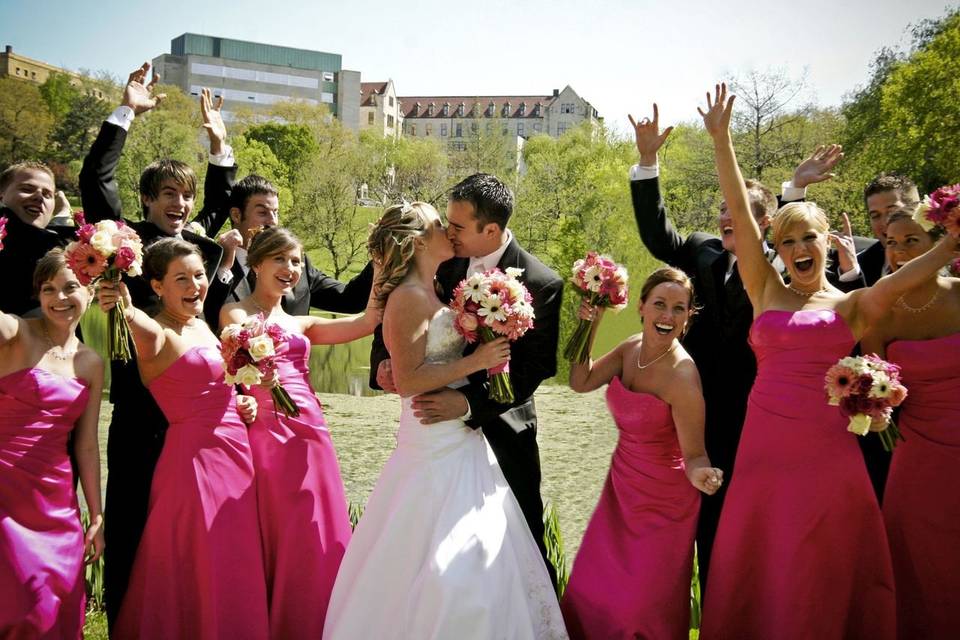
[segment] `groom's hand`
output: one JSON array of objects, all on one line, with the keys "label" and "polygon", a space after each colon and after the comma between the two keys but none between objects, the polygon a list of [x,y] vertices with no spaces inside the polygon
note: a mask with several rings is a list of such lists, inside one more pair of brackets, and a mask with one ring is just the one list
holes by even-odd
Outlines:
[{"label": "groom's hand", "polygon": [[414,397],[412,403],[414,414],[423,424],[432,424],[462,417],[467,413],[469,406],[464,393],[448,388],[419,395]]}]

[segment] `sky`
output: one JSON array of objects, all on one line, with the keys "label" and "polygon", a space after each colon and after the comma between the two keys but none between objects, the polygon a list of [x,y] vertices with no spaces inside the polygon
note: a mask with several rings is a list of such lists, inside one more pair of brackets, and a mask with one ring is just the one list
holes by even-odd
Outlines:
[{"label": "sky", "polygon": [[151,3],[135,0],[0,0],[0,44],[12,45],[17,53],[70,69],[106,70],[123,78],[140,63],[170,51],[170,40],[188,32],[324,51],[342,55],[343,68],[360,71],[363,82],[393,79],[400,95],[462,95],[545,94],[568,85],[589,101],[612,128],[627,132],[627,113],[648,117],[656,100],[663,125],[695,119],[705,91],[721,78],[753,69],[783,68],[792,78],[806,77],[807,96],[822,106],[840,105],[845,94],[866,83],[876,50],[908,42],[908,24],[944,15],[946,0],[767,0],[659,0],[480,0],[456,1],[310,0],[167,0]]}]

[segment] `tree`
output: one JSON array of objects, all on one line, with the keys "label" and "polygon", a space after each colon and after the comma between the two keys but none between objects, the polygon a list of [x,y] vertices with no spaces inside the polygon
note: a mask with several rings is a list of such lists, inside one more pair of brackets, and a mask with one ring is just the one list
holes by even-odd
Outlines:
[{"label": "tree", "polygon": [[238,178],[251,174],[259,175],[269,181],[277,188],[280,212],[282,217],[291,209],[293,202],[293,195],[287,177],[287,169],[275,155],[268,145],[258,140],[249,140],[243,135],[232,136],[232,145],[237,163],[242,173]]},{"label": "tree", "polygon": [[55,148],[54,155],[62,162],[69,162],[75,160],[82,159],[89,149],[101,124],[110,114],[111,108],[108,103],[91,95],[81,93],[77,93],[73,98],[66,113],[59,121],[51,134],[50,139]]},{"label": "tree", "polygon": [[38,88],[30,83],[8,77],[0,79],[0,163],[6,165],[20,160],[41,158],[54,120]]},{"label": "tree", "polygon": [[268,122],[252,126],[245,130],[244,137],[248,140],[262,142],[270,148],[274,156],[281,162],[285,169],[285,178],[289,180],[307,157],[317,150],[317,143],[314,138],[314,132],[307,124],[292,123]]},{"label": "tree", "polygon": [[65,118],[75,102],[82,94],[81,90],[75,86],[72,78],[68,74],[55,72],[38,88],[51,114],[58,124]]},{"label": "tree", "polygon": [[516,180],[518,153],[518,138],[512,129],[507,127],[502,119],[496,118],[473,117],[458,124],[463,132],[462,140],[451,142],[451,145],[462,145],[462,148],[450,147],[450,171],[455,181],[475,173],[487,173],[495,175],[512,184]]}]

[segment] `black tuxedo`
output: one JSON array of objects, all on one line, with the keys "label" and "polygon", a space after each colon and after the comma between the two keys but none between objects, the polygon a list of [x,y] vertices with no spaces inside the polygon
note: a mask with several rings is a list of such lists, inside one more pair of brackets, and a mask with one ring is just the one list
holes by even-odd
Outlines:
[{"label": "black tuxedo", "polygon": [[[307,315],[311,307],[327,311],[343,313],[358,313],[366,309],[373,278],[372,264],[368,264],[355,278],[345,284],[328,276],[314,267],[304,254],[302,276],[291,293],[282,299],[281,304],[284,310],[291,315]],[[217,275],[212,279],[204,307],[204,314],[209,325],[217,330],[220,311],[225,304],[238,302],[251,294],[255,283],[255,276],[250,272],[245,276],[239,261],[234,261],[231,271],[232,279],[228,284],[223,283]]]},{"label": "black tuxedo", "polygon": [[0,311],[21,316],[38,308],[38,302],[33,292],[33,273],[38,261],[51,249],[64,246],[75,237],[75,231],[73,227],[48,226],[45,230],[23,223],[12,210],[4,206],[0,210],[0,217],[5,216],[8,220],[6,224],[7,237],[2,241],[4,247],[0,252],[0,271],[3,275],[4,283],[0,291]]},{"label": "black tuxedo", "polygon": [[[476,372],[469,377],[469,384],[460,388],[469,402],[471,417],[467,422],[470,427],[482,429],[523,512],[528,525],[552,575],[555,569],[547,559],[544,542],[543,505],[540,493],[541,473],[538,445],[536,440],[537,420],[533,394],[543,380],[555,375],[563,281],[557,274],[519,246],[516,239],[511,239],[498,264],[501,270],[511,267],[524,269],[520,279],[532,295],[535,314],[535,327],[511,345],[510,374],[516,400],[509,406],[489,400],[486,371]],[[469,258],[454,258],[440,265],[437,276],[443,302],[448,302],[457,284],[466,277]],[[377,388],[375,377],[380,362],[389,357],[383,343],[381,330],[378,326],[371,355],[371,386]]]},{"label": "black tuxedo", "polygon": [[[105,556],[105,603],[111,625],[116,618],[124,595],[138,544],[145,526],[153,472],[163,446],[167,420],[142,382],[135,357],[127,363],[112,360],[110,399],[114,406],[108,437],[107,458],[109,471],[106,490],[105,520],[110,521],[105,530],[109,550]],[[122,216],[115,174],[127,133],[122,127],[105,122],[85,159],[80,175],[81,196],[87,221],[93,223],[106,219],[120,220]],[[235,177],[236,167],[224,168],[210,164],[205,181],[205,205],[195,220],[208,229],[215,225],[217,216],[228,210],[225,204]],[[206,237],[184,230],[180,236],[198,247],[204,258],[208,278],[214,277],[222,255],[221,245]],[[157,298],[144,278],[125,278],[134,305],[149,312],[158,309]],[[126,220],[139,234],[145,248],[166,236],[156,225],[144,220],[134,222]]]},{"label": "black tuxedo", "polygon": [[874,239],[860,239],[856,239],[863,242],[864,248],[857,247],[858,251],[857,258],[865,281],[867,286],[871,286],[877,282],[883,275],[884,266],[886,262],[885,249],[882,243]]}]

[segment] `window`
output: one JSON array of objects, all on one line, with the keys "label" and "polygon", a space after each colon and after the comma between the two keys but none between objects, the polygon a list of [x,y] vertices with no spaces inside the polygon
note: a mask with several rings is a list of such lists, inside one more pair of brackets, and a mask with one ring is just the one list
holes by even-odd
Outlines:
[{"label": "window", "polygon": [[478,125],[476,122],[472,122],[474,123],[471,123],[471,133],[473,134],[477,134],[479,129]]},{"label": "window", "polygon": [[368,111],[368,125],[372,125],[374,124],[375,116],[374,112],[370,111],[369,113]]},{"label": "window", "polygon": [[427,111],[427,116],[432,117],[434,114],[435,105],[432,101],[428,106]]},{"label": "window", "polygon": [[395,106],[394,105],[394,99],[391,95],[388,99],[389,105],[391,107]]},{"label": "window", "polygon": [[519,114],[520,116],[524,116],[526,111],[526,106],[525,102],[521,102],[519,108]]},{"label": "window", "polygon": [[450,143],[450,148],[457,151],[465,151],[466,149],[466,144],[462,142],[454,142]]},{"label": "window", "polygon": [[322,76],[323,81],[328,82],[333,82],[334,80],[334,73],[332,72],[324,72],[323,71]]},{"label": "window", "polygon": [[568,127],[568,123],[560,122],[557,126],[557,136],[561,136],[567,131]]},{"label": "window", "polygon": [[409,128],[409,131],[411,136],[415,136],[417,135],[416,124],[411,124]]},{"label": "window", "polygon": [[564,114],[573,114],[575,111],[575,103],[562,103],[560,112]]},{"label": "window", "polygon": [[535,133],[540,133],[542,130],[542,125],[539,121],[533,124],[533,129]]},{"label": "window", "polygon": [[460,103],[457,109],[457,116],[459,117],[463,117],[464,115],[464,110],[465,106],[464,103]]},{"label": "window", "polygon": [[16,67],[16,75],[19,76],[21,72],[21,69],[18,67]]},{"label": "window", "polygon": [[433,127],[431,123],[427,123],[425,126],[425,135],[429,136],[433,134]]},{"label": "window", "polygon": [[[320,102],[332,104],[334,101],[334,94],[327,92],[322,92],[321,95]],[[284,99],[289,99],[288,97]]]},{"label": "window", "polygon": [[524,123],[520,121],[517,125],[517,135],[519,136],[523,136],[524,134]]},{"label": "window", "polygon": [[461,122],[456,124],[455,133],[455,137],[459,138],[462,137],[462,126]]},{"label": "window", "polygon": [[442,112],[442,116],[445,117],[449,117],[449,107],[450,107],[449,103],[446,103],[443,107]]},{"label": "window", "polygon": [[441,124],[441,131],[440,136],[444,137],[448,136],[448,125],[444,123],[445,124]]},{"label": "window", "polygon": [[392,129],[395,125],[395,119],[393,115],[388,115],[387,118],[387,127]]}]

